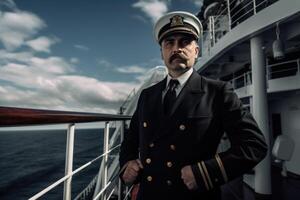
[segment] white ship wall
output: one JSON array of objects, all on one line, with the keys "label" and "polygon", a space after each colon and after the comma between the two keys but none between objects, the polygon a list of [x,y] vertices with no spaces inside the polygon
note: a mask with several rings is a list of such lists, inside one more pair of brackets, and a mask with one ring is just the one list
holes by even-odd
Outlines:
[{"label": "white ship wall", "polygon": [[269,102],[269,111],[270,115],[273,113],[280,113],[281,115],[281,120],[282,134],[286,135],[292,139],[294,141],[295,145],[294,151],[291,160],[286,163],[287,169],[290,172],[300,175],[300,158],[299,154],[300,150],[300,91],[295,91],[294,94],[289,95],[282,99],[278,100],[273,100]]}]

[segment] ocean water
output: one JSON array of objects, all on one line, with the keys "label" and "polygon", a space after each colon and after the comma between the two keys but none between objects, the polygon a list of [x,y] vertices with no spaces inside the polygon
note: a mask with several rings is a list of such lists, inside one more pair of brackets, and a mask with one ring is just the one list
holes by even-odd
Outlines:
[{"label": "ocean water", "polygon": [[[67,130],[38,130],[33,131],[0,131],[0,200],[17,200],[28,199],[57,180],[64,176],[65,164],[66,138]],[[103,129],[79,129],[75,131],[73,170],[84,164],[94,158],[102,154],[103,136]],[[98,172],[101,160],[99,160],[74,176],[72,180],[72,198],[74,198],[92,179]],[[40,199],[62,199],[63,193],[63,183],[46,194]]]}]

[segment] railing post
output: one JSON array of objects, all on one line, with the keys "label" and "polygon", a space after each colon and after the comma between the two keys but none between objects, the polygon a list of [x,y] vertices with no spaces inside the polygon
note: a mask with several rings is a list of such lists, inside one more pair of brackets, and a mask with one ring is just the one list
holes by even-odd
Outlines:
[{"label": "railing post", "polygon": [[[108,159],[108,155],[107,153],[109,149],[109,122],[105,122],[104,136],[103,145],[103,153],[105,153],[105,154],[102,161],[104,167],[102,177],[102,188],[103,188],[107,185],[108,179],[107,181],[108,164],[107,165]],[[104,192],[101,199],[104,200],[106,200],[106,192]]]},{"label": "railing post", "polygon": [[297,68],[298,72],[297,70],[298,75],[300,75],[300,60],[298,58],[297,60]]},{"label": "railing post", "polygon": [[267,80],[271,80],[272,79],[270,69],[271,71],[271,66],[267,65],[266,70],[266,74]]},{"label": "railing post", "polygon": [[235,88],[236,90],[236,79],[233,73],[232,85],[234,90]]},{"label": "railing post", "polygon": [[256,0],[253,0],[253,6],[254,16],[256,13]]},{"label": "railing post", "polygon": [[[74,142],[75,124],[69,124],[67,133],[67,137],[66,154],[65,171],[65,175],[68,175],[72,173],[73,163],[73,158]],[[71,200],[71,187],[72,177],[69,177],[64,183],[64,195],[63,199],[66,200]]]},{"label": "railing post", "polygon": [[[123,185],[121,179],[119,179],[118,188],[118,200],[122,200],[124,195],[123,194]],[[122,121],[121,122],[120,135],[120,139],[121,143],[122,143],[124,139],[125,126],[125,122],[124,120]]]},{"label": "railing post", "polygon": [[227,0],[227,8],[228,12],[227,10],[228,14],[228,20],[229,28],[229,32],[231,29],[231,19],[230,6],[230,2],[231,1]]},{"label": "railing post", "polygon": [[215,32],[214,27],[214,18],[213,16],[209,16],[209,24],[210,38],[211,40],[210,45],[211,47],[215,45],[215,34],[214,30]]}]

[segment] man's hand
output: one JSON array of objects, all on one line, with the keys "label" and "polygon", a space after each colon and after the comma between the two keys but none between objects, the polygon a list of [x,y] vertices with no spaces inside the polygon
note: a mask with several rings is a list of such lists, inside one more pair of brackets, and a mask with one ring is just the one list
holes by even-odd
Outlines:
[{"label": "man's hand", "polygon": [[198,186],[195,179],[194,175],[192,171],[192,169],[190,165],[186,166],[181,169],[181,177],[183,180],[183,181],[189,190],[194,190],[198,188]]},{"label": "man's hand", "polygon": [[140,169],[143,169],[143,166],[140,160],[138,159],[134,160],[132,160],[127,162],[127,166],[122,177],[123,181],[127,184],[133,183],[136,179],[139,173]]}]

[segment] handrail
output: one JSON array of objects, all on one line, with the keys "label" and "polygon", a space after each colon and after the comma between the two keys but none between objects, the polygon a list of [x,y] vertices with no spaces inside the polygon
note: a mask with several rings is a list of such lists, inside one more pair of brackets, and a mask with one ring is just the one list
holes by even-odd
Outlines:
[{"label": "handrail", "polygon": [[84,169],[88,166],[95,162],[96,161],[109,153],[118,147],[120,147],[120,145],[118,145],[112,148],[108,151],[88,162],[83,165],[75,170],[71,173],[63,177],[57,181],[46,188],[30,198],[29,200],[33,200],[37,199],[45,194],[49,191],[51,190],[63,182],[70,177],[76,174]]},{"label": "handrail", "polygon": [[89,122],[108,121],[127,120],[131,119],[131,116],[125,115],[108,114],[94,113],[81,112],[63,111],[50,110],[34,109],[23,108],[9,107],[4,107],[0,106],[0,127],[15,126],[39,125],[55,124],[68,123],[78,123]]},{"label": "handrail", "polygon": [[[297,59],[296,59],[270,64],[267,63],[266,67],[267,71],[266,77],[268,81],[273,79],[280,78],[288,76],[293,76],[298,74],[299,76],[300,72],[300,58]],[[233,85],[234,89],[241,88],[236,86],[241,82],[243,83],[241,86],[241,87],[246,86],[251,84],[251,80],[252,72],[250,71],[248,71],[244,73],[229,80]],[[286,66],[283,68],[279,68],[279,67],[287,64],[295,64],[293,65]],[[292,72],[294,73],[287,74],[283,72]],[[275,74],[277,75],[276,78],[275,78],[271,76]]]},{"label": "handrail", "polygon": [[131,192],[133,188],[133,184],[128,190],[124,198],[124,200],[127,200],[129,196],[129,195]]},{"label": "handrail", "polygon": [[295,59],[282,62],[272,64],[268,64],[267,67],[268,68],[274,67],[275,66],[279,66],[285,64],[293,63],[298,61],[299,59],[300,61],[300,58],[296,59]]},{"label": "handrail", "polygon": [[[210,56],[210,48],[212,48],[218,41],[223,36],[244,21],[254,15],[256,15],[257,12],[261,11],[260,7],[265,4],[265,7],[267,7],[279,0],[277,0],[270,2],[266,0],[262,0],[259,2],[255,2],[258,0],[251,0],[239,3],[240,4],[235,5],[233,4],[237,3],[237,0],[225,0],[221,3],[226,6],[226,9],[220,10],[222,11],[214,14],[216,15],[212,15],[213,19],[214,20],[208,20],[210,19],[209,15],[207,18],[203,23],[205,28],[206,26],[209,31],[211,36],[211,38],[207,38],[201,42],[202,48],[202,49],[206,49],[203,51],[209,54],[208,55],[204,55],[202,52],[202,56],[206,56]],[[214,25],[220,23],[220,21],[218,20],[222,20],[221,23],[224,23],[223,18],[221,19],[221,16],[227,16],[227,21],[225,26],[222,26],[221,34],[216,35],[216,32],[218,32],[218,30],[213,30],[218,27]],[[205,47],[204,44],[209,44]],[[227,10],[227,12],[223,11]],[[224,12],[224,15],[220,15],[223,14]]]},{"label": "handrail", "polygon": [[124,110],[125,109],[126,109],[125,105],[127,104],[132,96],[136,94],[136,90],[134,87],[130,93],[129,93],[127,97],[123,103],[120,107],[120,114],[123,114]]},{"label": "handrail", "polygon": [[[250,1],[247,3],[231,16],[233,18],[238,14],[245,9],[251,4],[252,4],[254,3]],[[251,8],[251,11],[255,9],[253,8]],[[233,10],[234,9],[230,10],[233,11]]]},{"label": "handrail", "polygon": [[[38,125],[58,124],[63,123],[69,123],[68,129],[66,151],[65,176],[55,182],[30,198],[30,200],[35,200],[42,196],[63,182],[64,182],[64,200],[71,200],[71,182],[73,175],[81,171],[96,161],[103,157],[106,157],[102,162],[107,167],[108,158],[107,155],[112,151],[121,146],[119,144],[109,149],[108,140],[102,155],[99,156],[90,161],[73,171],[72,169],[73,163],[75,123],[92,122],[98,122],[102,121],[106,122],[105,127],[104,137],[107,141],[109,137],[109,121],[121,121],[130,120],[132,116],[111,114],[93,113],[82,112],[62,111],[52,110],[32,109],[26,108],[6,107],[0,106],[0,127],[6,127],[11,126],[15,127],[19,126]],[[104,194],[103,199],[105,200],[108,194],[102,187],[101,190],[105,191],[107,194]],[[101,174],[106,180],[108,174]],[[105,187],[108,182],[105,181]],[[122,132],[121,130],[120,134],[121,136]]]}]

